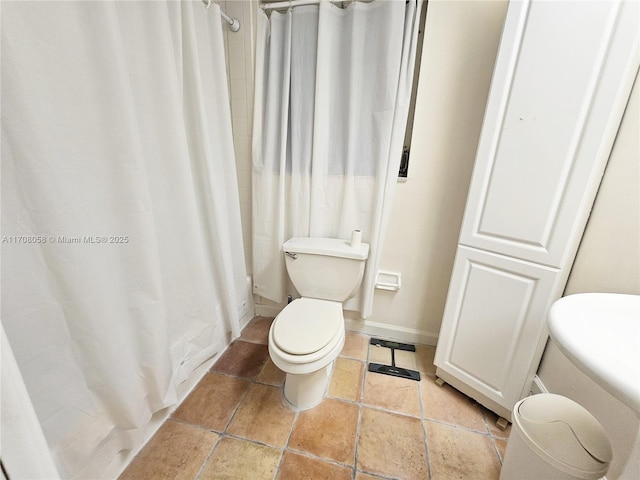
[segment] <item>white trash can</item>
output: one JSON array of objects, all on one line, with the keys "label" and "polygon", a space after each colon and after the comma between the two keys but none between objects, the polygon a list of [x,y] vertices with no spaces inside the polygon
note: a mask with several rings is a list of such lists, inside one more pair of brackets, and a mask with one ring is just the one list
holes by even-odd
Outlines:
[{"label": "white trash can", "polygon": [[545,393],[527,397],[515,405],[513,412],[513,424],[504,459],[499,480],[598,480],[607,473],[612,457],[611,444],[602,426],[586,409],[568,398],[558,395]]}]

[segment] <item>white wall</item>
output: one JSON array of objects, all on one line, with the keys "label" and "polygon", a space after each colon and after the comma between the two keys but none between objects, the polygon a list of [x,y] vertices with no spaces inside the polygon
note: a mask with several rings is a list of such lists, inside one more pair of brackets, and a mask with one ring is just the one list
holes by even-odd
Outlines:
[{"label": "white wall", "polygon": [[252,132],[254,76],[254,37],[255,21],[253,13],[258,1],[238,0],[218,0],[217,3],[226,14],[240,21],[241,25],[239,32],[232,32],[226,27],[224,31],[232,117],[232,121],[241,212],[242,228],[244,240],[244,249],[248,275],[252,273],[251,224],[252,220],[251,213],[251,142]]},{"label": "white wall", "polygon": [[221,10],[231,17],[239,20],[241,26],[239,32],[233,32],[227,28],[223,28],[226,54],[234,143],[241,214],[241,220],[246,268],[248,277],[246,286],[249,300],[249,304],[244,308],[248,314],[243,313],[241,323],[243,327],[251,318],[255,310],[253,300],[251,276],[252,268],[251,225],[252,221],[251,178],[251,153],[253,102],[255,9],[258,3],[254,0],[217,0]]},{"label": "white wall", "polygon": [[608,163],[565,290],[565,295],[588,292],[625,293],[640,295],[640,142],[638,136],[640,129],[640,87],[636,78]]},{"label": "white wall", "polygon": [[402,289],[397,293],[377,291],[374,300],[374,315],[365,322],[353,322],[349,325],[372,331],[372,325],[390,336],[435,345],[440,326],[479,135],[507,5],[506,1],[430,1],[428,7],[408,180],[397,185],[394,209],[383,251],[380,269],[402,272]]}]

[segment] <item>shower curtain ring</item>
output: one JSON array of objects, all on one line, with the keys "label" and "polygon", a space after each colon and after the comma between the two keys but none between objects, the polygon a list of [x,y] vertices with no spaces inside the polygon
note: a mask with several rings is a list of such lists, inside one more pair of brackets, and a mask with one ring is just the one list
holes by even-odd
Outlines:
[{"label": "shower curtain ring", "polygon": [[202,0],[205,5],[205,9],[208,10],[210,7],[212,3],[212,0]]}]

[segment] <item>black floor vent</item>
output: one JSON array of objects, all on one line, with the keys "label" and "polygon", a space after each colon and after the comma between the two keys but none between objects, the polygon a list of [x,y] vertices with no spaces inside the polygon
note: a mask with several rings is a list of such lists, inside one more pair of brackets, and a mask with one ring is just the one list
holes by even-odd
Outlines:
[{"label": "black floor vent", "polygon": [[396,366],[395,359],[395,350],[399,350],[415,352],[415,346],[410,344],[406,344],[390,341],[373,338],[371,338],[370,343],[372,345],[388,348],[391,350],[391,365],[384,365],[376,363],[369,363],[368,370],[371,372],[394,376],[413,380],[420,381],[420,372]]}]

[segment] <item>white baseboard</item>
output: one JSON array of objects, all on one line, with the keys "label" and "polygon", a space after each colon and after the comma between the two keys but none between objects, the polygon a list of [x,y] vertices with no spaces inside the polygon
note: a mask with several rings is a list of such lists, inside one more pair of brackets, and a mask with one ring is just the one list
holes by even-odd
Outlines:
[{"label": "white baseboard", "polygon": [[255,315],[259,316],[270,317],[274,317],[279,314],[283,307],[260,304],[256,303],[255,306]]},{"label": "white baseboard", "polygon": [[241,318],[239,322],[240,324],[240,330],[241,332],[251,320],[255,316],[251,314],[246,314]]},{"label": "white baseboard", "polygon": [[388,324],[359,319],[350,318],[345,314],[345,325],[347,330],[354,331],[391,340],[394,340],[406,343],[436,346],[438,337],[437,333],[420,330]]},{"label": "white baseboard", "polygon": [[251,320],[255,315],[256,306],[254,303],[254,299],[252,291],[252,278],[249,274],[246,278],[246,300],[244,304],[239,308],[240,322],[240,330],[242,330]]}]

